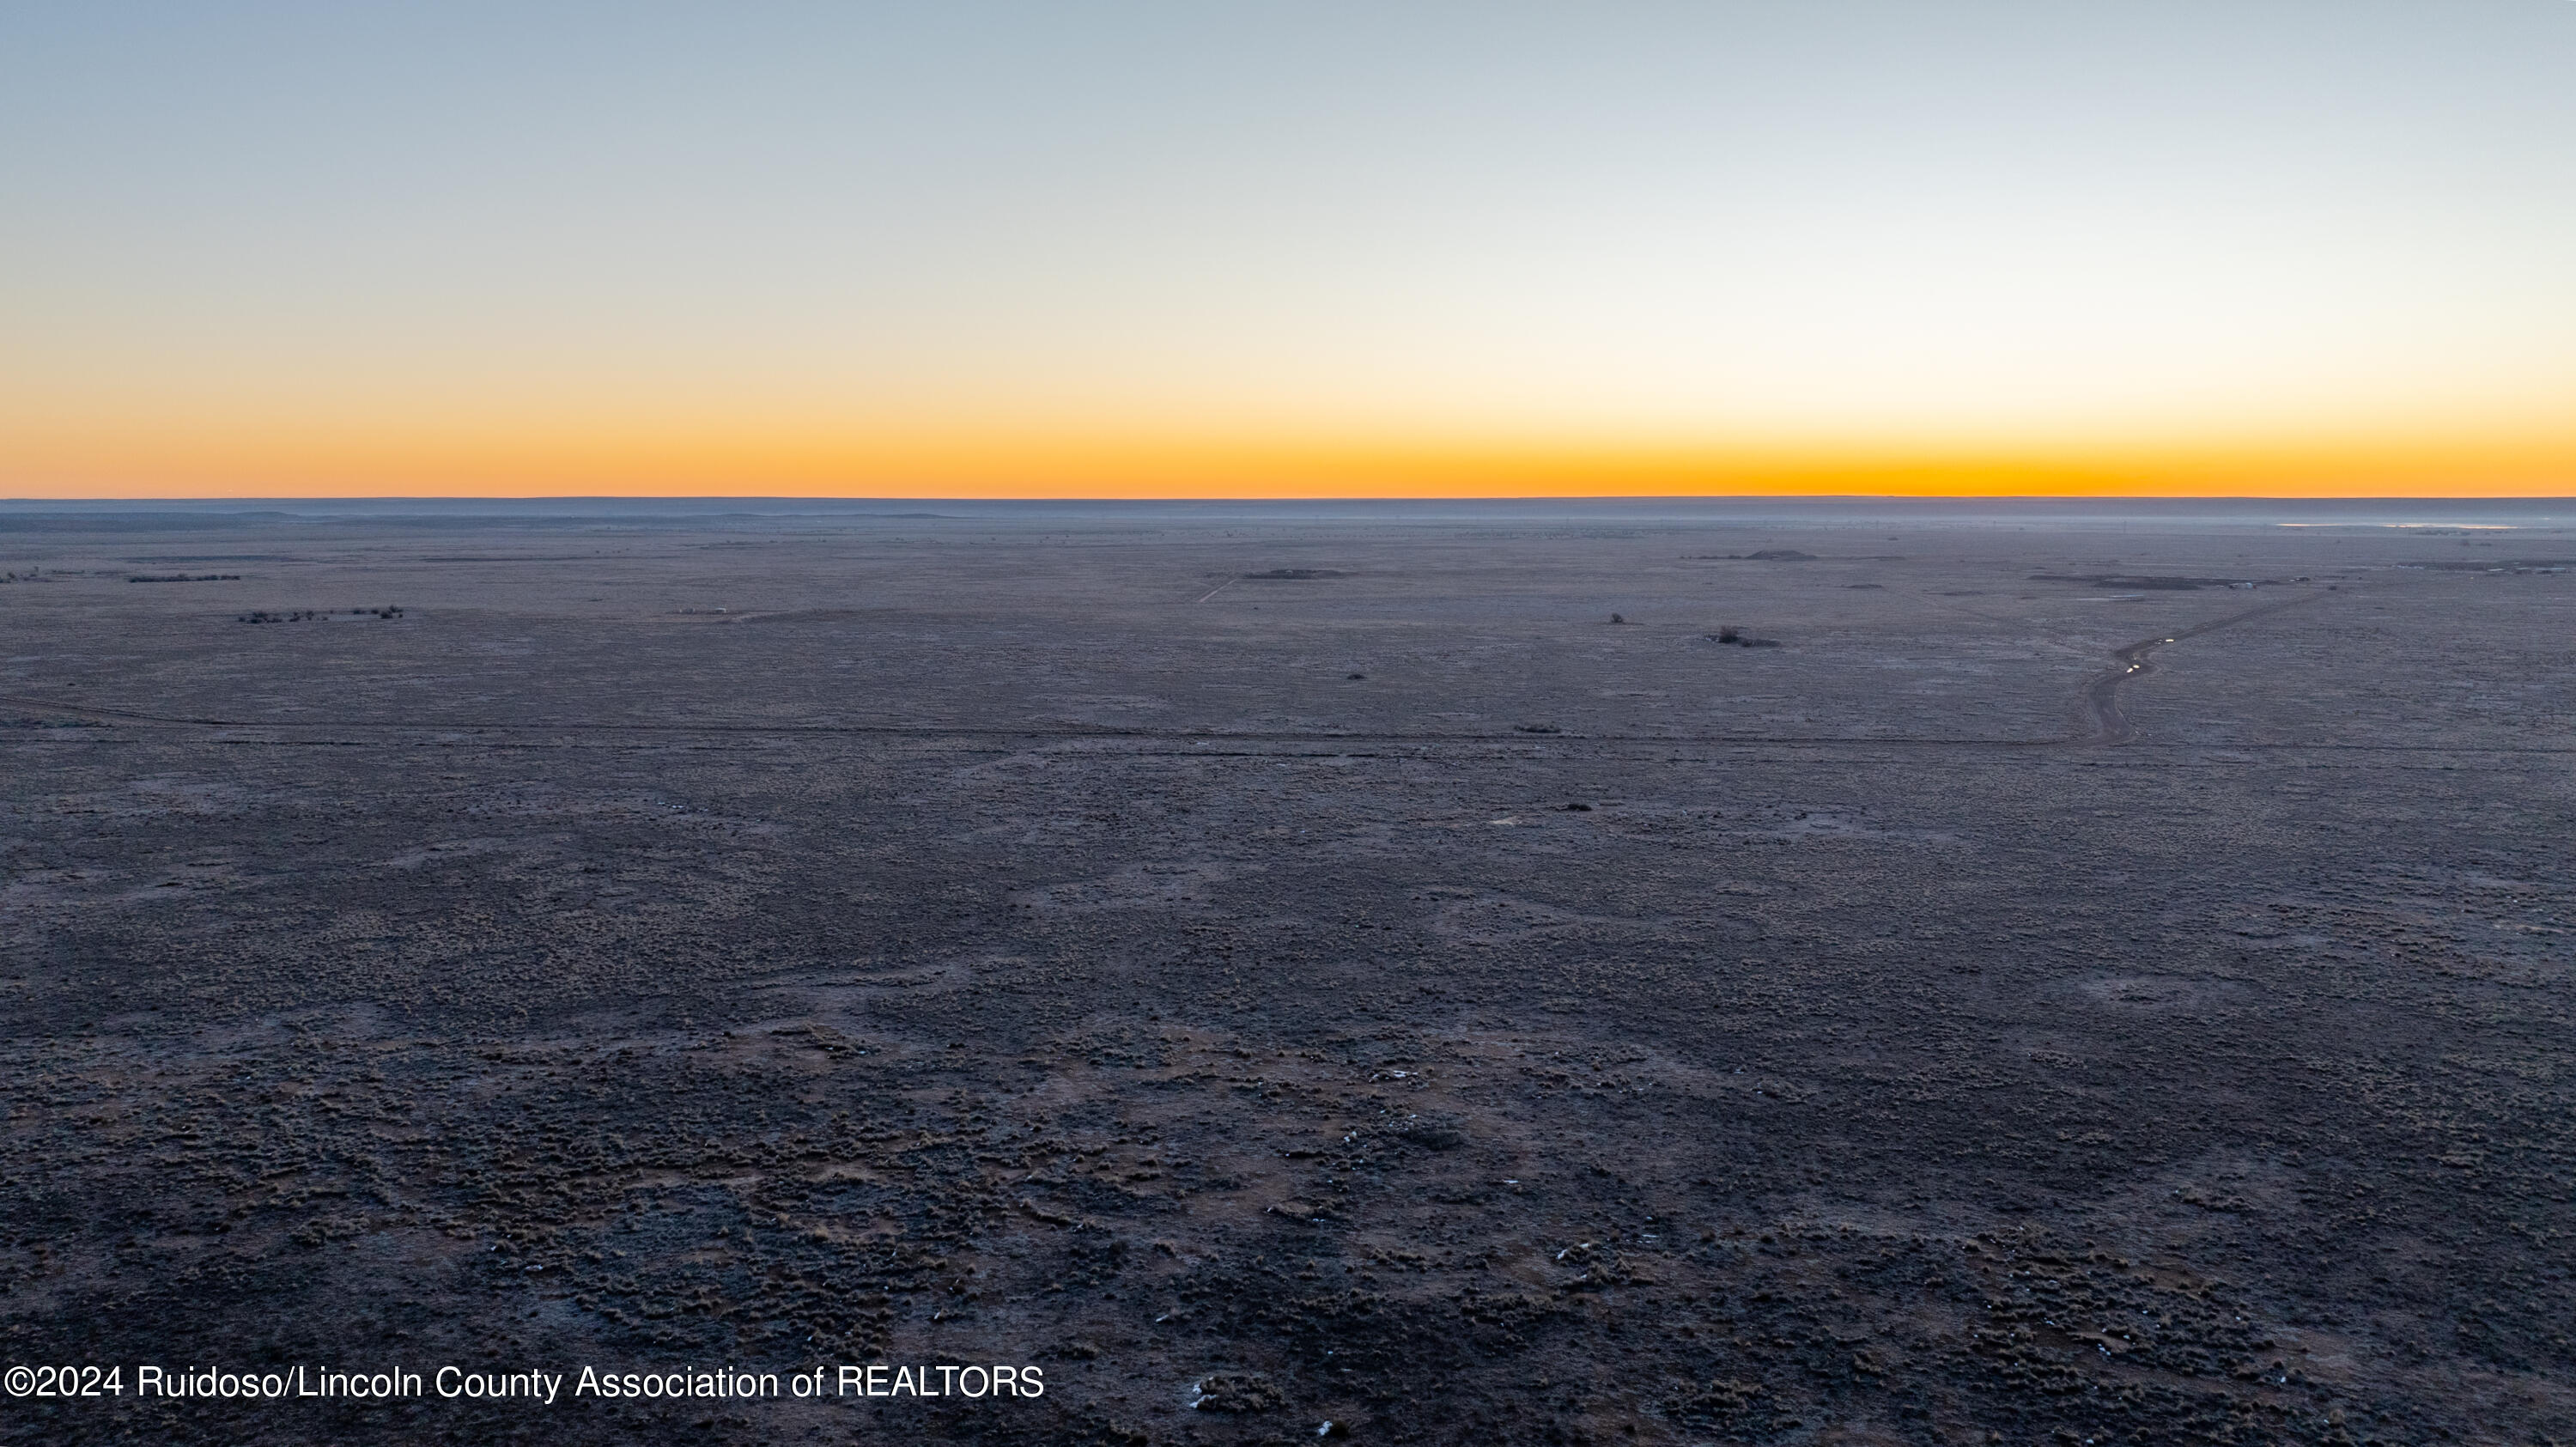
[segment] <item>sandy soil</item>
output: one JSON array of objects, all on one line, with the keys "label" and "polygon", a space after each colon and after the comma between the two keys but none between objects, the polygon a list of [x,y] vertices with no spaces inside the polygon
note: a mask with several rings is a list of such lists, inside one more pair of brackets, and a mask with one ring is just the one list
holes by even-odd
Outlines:
[{"label": "sandy soil", "polygon": [[0,518],[0,906],[2,1359],[18,1363],[530,1371],[1007,1364],[1041,1369],[1045,1396],[647,1402],[0,1400],[0,1432],[19,1442],[1276,1442],[1855,1443],[2536,1442],[2576,1438],[2576,1020],[2574,535],[1984,510],[1973,516],[1711,508],[1380,516],[1164,508],[887,517]]}]

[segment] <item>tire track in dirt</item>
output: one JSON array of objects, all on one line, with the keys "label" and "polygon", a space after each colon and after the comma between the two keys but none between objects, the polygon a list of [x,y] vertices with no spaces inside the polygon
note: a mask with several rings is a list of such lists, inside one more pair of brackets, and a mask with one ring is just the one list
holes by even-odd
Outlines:
[{"label": "tire track in dirt", "polygon": [[2134,732],[2119,704],[2118,687],[2150,671],[2152,654],[2158,648],[2250,620],[2320,600],[2321,594],[2312,594],[2235,613],[2154,638],[2141,640],[2113,651],[2121,666],[2092,680],[2083,694],[2094,732],[2085,742],[2098,746],[2118,746],[2130,742]]}]

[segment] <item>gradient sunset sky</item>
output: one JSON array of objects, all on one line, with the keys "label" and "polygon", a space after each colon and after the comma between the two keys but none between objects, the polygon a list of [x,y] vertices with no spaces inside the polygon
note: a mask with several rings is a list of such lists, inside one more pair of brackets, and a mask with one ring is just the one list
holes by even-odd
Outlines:
[{"label": "gradient sunset sky", "polygon": [[145,3],[31,0],[0,11],[0,497],[595,493],[1136,496],[1941,492],[2576,495],[2576,4],[2566,0],[1774,0],[1705,4],[1187,3]]}]

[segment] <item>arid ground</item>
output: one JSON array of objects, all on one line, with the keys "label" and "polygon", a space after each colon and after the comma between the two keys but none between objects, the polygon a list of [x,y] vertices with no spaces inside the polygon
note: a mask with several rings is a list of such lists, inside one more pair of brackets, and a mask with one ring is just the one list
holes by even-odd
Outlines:
[{"label": "arid ground", "polygon": [[[965,508],[126,510],[0,511],[1,1359],[123,1369],[121,1395],[0,1398],[0,1435],[17,1442],[1687,1443],[2515,1443],[2576,1436],[2576,514],[2477,515],[2518,528],[2392,527],[2449,514],[2043,507]],[[602,1401],[138,1398],[139,1365],[235,1371],[744,1372],[1003,1364],[1040,1371],[1045,1394]]]}]

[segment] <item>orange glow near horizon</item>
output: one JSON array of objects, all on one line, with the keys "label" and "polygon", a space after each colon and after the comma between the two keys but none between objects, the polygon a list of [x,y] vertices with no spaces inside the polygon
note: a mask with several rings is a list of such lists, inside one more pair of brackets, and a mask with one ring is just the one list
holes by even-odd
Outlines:
[{"label": "orange glow near horizon", "polygon": [[2155,497],[2559,497],[2576,495],[2576,440],[2511,446],[2406,442],[2159,447],[1659,447],[1458,440],[1321,442],[1306,438],[1185,438],[1016,433],[998,428],[983,437],[794,440],[623,431],[591,436],[281,434],[281,430],[210,436],[137,435],[118,444],[88,437],[14,449],[6,495],[34,499],[651,496],[874,497],[989,499],[1204,499],[1570,497],[1801,495]]}]

